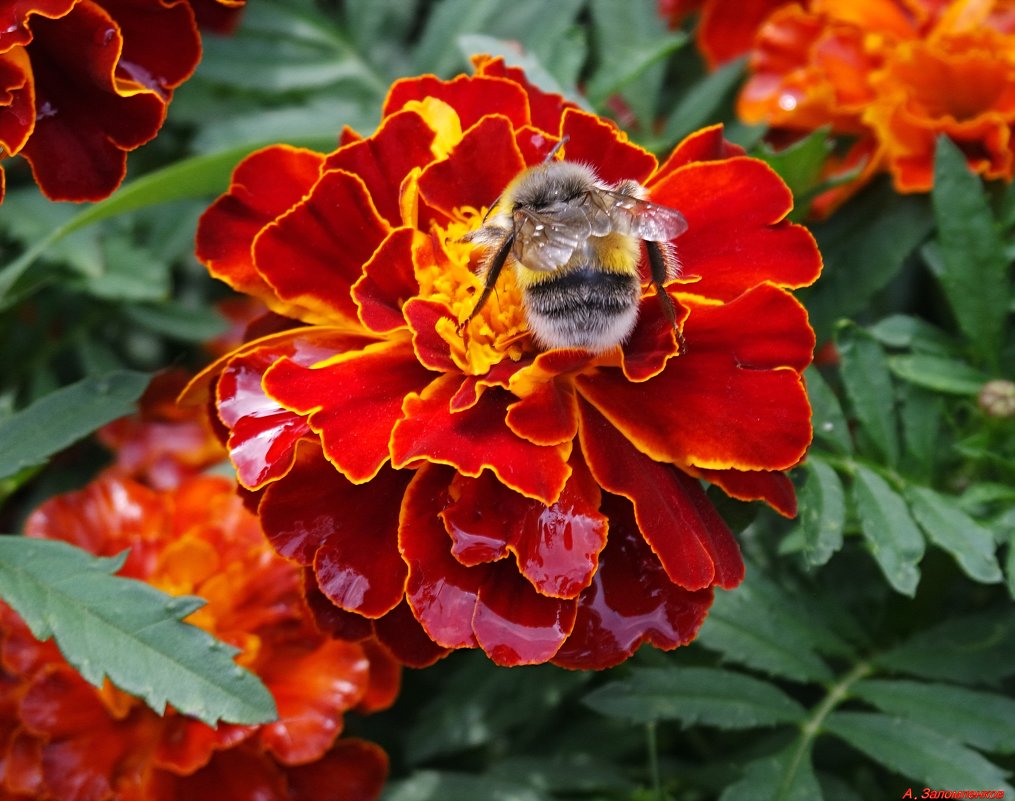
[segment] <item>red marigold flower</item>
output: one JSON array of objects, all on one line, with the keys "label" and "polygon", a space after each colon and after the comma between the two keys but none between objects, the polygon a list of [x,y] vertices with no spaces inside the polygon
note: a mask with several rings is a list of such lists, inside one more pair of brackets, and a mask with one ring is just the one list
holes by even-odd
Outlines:
[{"label": "red marigold flower", "polygon": [[[946,134],[965,151],[970,168],[987,178],[1011,179],[1015,173],[1012,139],[1015,124],[1015,17],[1005,4],[988,0],[974,3],[963,0],[865,0],[856,3],[839,0],[812,0],[804,5],[791,5],[774,12],[762,29],[750,62],[751,75],[739,99],[739,114],[750,123],[765,122],[778,129],[799,133],[825,126],[854,140],[853,148],[833,171],[860,170],[860,176],[848,190],[853,191],[878,171],[888,169],[899,192],[927,192],[933,184],[933,157],[936,138]],[[821,201],[825,207],[844,196],[841,191]]]},{"label": "red marigold flower", "polygon": [[[229,191],[204,214],[196,249],[213,274],[295,321],[224,356],[193,384],[191,397],[211,394],[242,484],[276,550],[308,568],[308,600],[328,629],[352,640],[374,633],[400,660],[422,666],[457,648],[481,648],[499,665],[551,662],[574,668],[600,668],[623,661],[644,641],[668,650],[692,640],[711,603],[713,587],[735,587],[744,572],[737,544],[701,488],[705,478],[739,499],[762,499],[786,515],[796,511],[792,486],[782,472],[799,462],[810,441],[809,407],[800,377],[815,344],[803,307],[786,291],[815,281],[821,261],[808,231],[785,220],[793,199],[773,170],[724,141],[718,127],[692,135],[661,165],[611,124],[529,84],[521,72],[484,56],[474,76],[445,81],[429,76],[399,81],[390,89],[379,130],[365,138],[346,130],[339,149],[328,155],[278,145],[253,154],[237,168]],[[463,240],[514,176],[543,159],[566,136],[565,160],[589,164],[608,182],[632,180],[645,185],[652,202],[682,211],[689,227],[679,241],[682,276],[668,285],[686,353],[651,288],[644,293],[637,325],[626,343],[601,353],[539,347],[531,336],[515,277],[506,269],[489,301],[459,334],[480,292],[479,249]]]},{"label": "red marigold flower", "polygon": [[378,747],[362,741],[338,739],[345,712],[362,704],[376,710],[394,701],[399,677],[391,658],[375,647],[334,640],[318,632],[302,601],[301,570],[274,554],[266,543],[255,516],[245,510],[232,482],[219,477],[191,477],[171,492],[158,492],[125,478],[105,474],[81,491],[51,499],[32,515],[25,526],[28,536],[63,539],[100,556],[131,550],[121,574],[143,580],[172,594],[197,594],[209,602],[187,619],[242,650],[237,660],[262,678],[277,701],[279,720],[262,726],[219,725],[216,729],[170,710],[163,717],[108,684],[100,691],[85,682],[62,658],[52,642],[39,643],[10,609],[0,603],[0,785],[10,793],[49,799],[220,799],[373,799],[378,795],[387,771],[387,757]]},{"label": "red marigold flower", "polygon": [[[118,0],[0,0],[0,158],[21,154],[29,161],[38,186],[51,200],[98,200],[114,192],[125,175],[126,153],[154,138],[162,124],[174,89],[190,76],[200,57],[200,38],[191,5],[183,0],[145,0],[129,3]],[[2,201],[3,171],[0,165],[0,197]],[[228,5],[236,5],[235,0],[219,0]]]}]

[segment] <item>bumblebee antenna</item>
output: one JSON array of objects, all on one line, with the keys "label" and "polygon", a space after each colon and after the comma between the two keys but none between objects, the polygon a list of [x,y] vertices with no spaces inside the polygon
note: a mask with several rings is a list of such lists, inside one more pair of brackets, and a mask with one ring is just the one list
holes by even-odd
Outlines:
[{"label": "bumblebee antenna", "polygon": [[554,159],[559,151],[560,151],[569,140],[569,135],[564,135],[555,145],[544,160],[544,163],[548,163]]}]

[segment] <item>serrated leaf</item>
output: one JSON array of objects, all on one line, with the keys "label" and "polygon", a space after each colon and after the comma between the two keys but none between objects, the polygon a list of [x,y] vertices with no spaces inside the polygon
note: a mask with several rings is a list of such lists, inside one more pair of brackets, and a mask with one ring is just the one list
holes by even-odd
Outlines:
[{"label": "serrated leaf", "polygon": [[840,371],[846,394],[849,399],[866,442],[882,456],[889,466],[897,466],[900,452],[894,389],[885,353],[880,344],[867,334],[855,328],[844,328],[836,335],[841,360]]},{"label": "serrated leaf", "polygon": [[974,580],[986,583],[995,583],[1002,581],[1002,573],[995,553],[996,545],[993,535],[988,529],[980,525],[961,509],[956,501],[925,487],[912,487],[906,492],[913,515],[930,540],[953,555],[964,572]]},{"label": "serrated leaf", "polygon": [[903,384],[899,389],[900,406],[899,411],[904,449],[903,467],[911,480],[921,480],[929,482],[935,474],[935,467],[941,455],[941,433],[946,407],[942,396],[911,384]]},{"label": "serrated leaf", "polygon": [[770,674],[800,681],[829,682],[834,676],[817,651],[847,655],[852,649],[822,617],[820,606],[808,601],[809,615],[799,615],[801,600],[766,579],[756,567],[749,566],[747,580],[733,592],[717,592],[711,611],[698,636],[698,642],[708,648],[721,652],[725,658]]},{"label": "serrated leaf", "polygon": [[812,422],[815,438],[840,453],[847,454],[852,453],[853,445],[847,423],[838,399],[827,383],[819,370],[811,364],[805,372],[805,379],[812,410]]},{"label": "serrated leaf", "polygon": [[1005,772],[975,751],[955,740],[909,719],[877,713],[857,712],[834,712],[824,721],[823,730],[838,737],[873,759],[894,771],[931,787],[950,788],[986,788],[1004,790],[1006,794],[1014,791],[1005,781]]},{"label": "serrated leaf", "polygon": [[418,771],[405,779],[389,784],[383,796],[384,801],[474,801],[481,799],[485,801],[552,801],[550,796],[518,780],[506,780],[483,775],[434,771]]},{"label": "serrated leaf", "polygon": [[178,161],[165,168],[149,173],[124,185],[113,195],[104,201],[88,206],[40,239],[21,256],[0,269],[0,310],[10,305],[12,288],[34,261],[65,236],[107,218],[153,205],[180,199],[214,195],[226,189],[234,166],[254,148],[253,144]]},{"label": "serrated leaf", "polygon": [[220,720],[246,724],[264,723],[277,717],[273,698],[257,677],[231,660],[236,651],[195,626],[180,621],[205,603],[199,597],[166,595],[144,582],[110,575],[121,567],[126,554],[113,558],[98,558],[64,542],[0,535],[0,584],[5,601],[19,614],[40,641],[54,637],[66,659],[91,683],[100,687],[105,676],[121,689],[142,699],[160,715],[168,704],[213,726]]},{"label": "serrated leaf", "polygon": [[892,373],[910,383],[940,393],[967,396],[976,396],[989,377],[964,362],[945,357],[927,354],[905,354],[889,357],[888,364]]},{"label": "serrated leaf", "polygon": [[642,722],[665,720],[679,720],[686,726],[701,724],[727,729],[744,729],[800,721],[806,714],[806,710],[773,684],[742,673],[718,668],[696,667],[635,669],[628,677],[599,687],[584,698],[583,703],[601,714]]},{"label": "serrated leaf", "polygon": [[863,465],[857,465],[854,476],[852,497],[865,539],[875,559],[889,583],[896,591],[910,596],[914,595],[919,581],[918,565],[925,551],[925,541],[914,521],[903,498],[879,475]]},{"label": "serrated leaf", "polygon": [[776,754],[753,760],[745,766],[743,777],[737,782],[727,787],[720,797],[720,801],[742,801],[746,799],[764,799],[768,801],[820,801],[824,797],[814,772],[810,747],[799,740]]},{"label": "serrated leaf", "polygon": [[931,194],[937,226],[941,260],[940,265],[931,265],[944,290],[959,325],[975,352],[989,365],[997,365],[1011,294],[1008,275],[1009,263],[1000,234],[979,178],[970,170],[965,156],[957,146],[944,135],[938,138],[935,161],[934,186]]},{"label": "serrated leaf", "polygon": [[917,633],[893,648],[877,655],[872,659],[876,665],[888,671],[929,679],[950,681],[966,684],[978,683],[995,685],[1008,676],[1015,675],[1015,618],[1006,604],[998,609],[971,615],[964,615],[951,618],[934,627]]},{"label": "serrated leaf", "polygon": [[821,281],[805,293],[810,318],[819,342],[830,338],[838,321],[865,308],[873,295],[891,281],[905,262],[932,230],[933,219],[928,199],[918,196],[899,196],[886,179],[874,183],[824,222],[810,226],[818,242],[823,258],[824,268]]},{"label": "serrated leaf", "polygon": [[813,455],[804,465],[808,477],[799,493],[799,506],[800,524],[804,537],[806,558],[811,565],[823,565],[842,547],[846,514],[845,493],[841,480],[833,467]]},{"label": "serrated leaf", "polygon": [[0,421],[0,478],[6,478],[26,468],[44,463],[49,457],[90,434],[103,425],[134,410],[134,404],[146,387],[150,377],[146,374],[128,371],[115,371],[104,375],[86,378],[43,397],[28,407]]},{"label": "serrated leaf", "polygon": [[883,712],[908,719],[986,751],[1009,753],[1015,751],[1015,700],[1001,695],[946,684],[894,679],[865,679],[851,686],[850,694],[875,706]]}]

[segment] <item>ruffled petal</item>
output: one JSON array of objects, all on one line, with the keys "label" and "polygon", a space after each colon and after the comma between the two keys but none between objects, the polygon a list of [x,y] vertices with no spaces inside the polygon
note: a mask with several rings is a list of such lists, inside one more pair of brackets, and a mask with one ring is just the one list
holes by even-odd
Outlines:
[{"label": "ruffled petal", "polygon": [[566,160],[591,164],[601,179],[609,183],[632,180],[643,184],[656,169],[657,161],[652,154],[629,141],[626,134],[611,123],[597,116],[578,109],[566,109],[562,125],[562,135],[570,137],[564,151]]},{"label": "ruffled petal", "polygon": [[715,585],[731,588],[743,579],[744,567],[737,543],[697,482],[671,466],[653,461],[635,450],[618,430],[586,404],[582,404],[580,436],[583,453],[596,480],[607,491],[627,498],[633,502],[638,527],[672,582],[686,589],[695,590]]},{"label": "ruffled petal", "polygon": [[761,161],[747,158],[735,158],[721,161],[699,162],[674,171],[652,186],[653,201],[680,210],[688,221],[688,230],[677,242],[682,278],[694,280],[693,291],[713,298],[730,299],[766,280],[787,287],[807,286],[817,279],[821,268],[821,259],[813,237],[804,227],[782,221],[792,207],[792,195],[777,174]]},{"label": "ruffled petal", "polygon": [[290,768],[286,771],[287,797],[291,801],[335,801],[337,789],[341,789],[340,801],[377,801],[388,775],[388,757],[380,747],[363,740],[350,738],[341,740],[322,758],[310,764]]},{"label": "ruffled petal", "polygon": [[397,549],[398,504],[409,477],[385,468],[368,485],[352,485],[313,449],[307,447],[289,475],[269,487],[259,507],[261,523],[269,540],[281,555],[305,565],[313,564],[318,586],[333,603],[345,610],[371,618],[380,617],[398,605],[403,595],[406,570]]},{"label": "ruffled petal", "polygon": [[710,469],[781,470],[794,466],[801,459],[811,439],[810,410],[799,372],[810,362],[814,341],[803,307],[786,292],[764,284],[725,305],[698,305],[691,297],[684,300],[693,310],[685,325],[687,352],[669,362],[664,372],[644,383],[630,383],[619,371],[606,369],[576,378],[579,393],[611,421],[638,449],[658,461]]},{"label": "ruffled petal", "polygon": [[402,79],[393,84],[383,105],[383,116],[387,117],[402,109],[407,103],[435,98],[449,104],[458,115],[462,130],[466,130],[485,117],[496,114],[506,116],[513,127],[522,127],[530,122],[528,102],[522,87],[512,81],[495,77],[475,76],[460,76],[449,81],[443,81],[430,74],[419,77]]},{"label": "ruffled petal", "polygon": [[476,477],[485,469],[492,470],[501,482],[524,495],[551,504],[558,498],[570,474],[567,462],[571,448],[570,442],[554,446],[535,445],[515,435],[505,424],[506,411],[514,396],[498,388],[489,388],[472,408],[462,412],[452,413],[449,406],[461,383],[461,377],[447,375],[434,380],[422,393],[407,395],[403,408],[403,418],[396,424],[391,441],[392,466],[398,469],[424,461],[451,465],[465,475]]},{"label": "ruffled petal", "polygon": [[576,622],[568,640],[551,661],[560,666],[573,669],[604,669],[625,661],[642,643],[649,642],[664,651],[693,641],[711,605],[713,592],[711,588],[689,591],[673,583],[641,536],[628,503],[608,496],[603,506],[610,518],[610,536],[591,586],[580,595]]},{"label": "ruffled petal", "polygon": [[263,384],[266,393],[284,407],[306,416],[311,429],[320,436],[325,455],[349,481],[356,483],[368,482],[389,459],[388,443],[395,423],[401,418],[403,401],[407,395],[422,390],[435,375],[418,363],[410,343],[404,338],[375,344],[336,357],[320,365],[302,366],[289,359],[278,360],[264,375]]}]

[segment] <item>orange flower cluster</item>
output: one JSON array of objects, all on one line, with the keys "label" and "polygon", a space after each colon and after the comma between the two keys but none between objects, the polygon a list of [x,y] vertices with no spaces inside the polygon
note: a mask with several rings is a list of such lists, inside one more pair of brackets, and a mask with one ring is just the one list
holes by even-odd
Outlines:
[{"label": "orange flower cluster", "polygon": [[812,0],[803,4],[787,4],[775,11],[759,30],[750,61],[750,76],[740,96],[738,112],[749,123],[764,123],[794,135],[828,125],[834,133],[853,138],[853,144],[836,171],[859,170],[853,189],[877,172],[889,170],[899,192],[924,192],[932,188],[935,141],[946,135],[962,149],[972,170],[988,179],[1011,179],[1015,173],[1015,3],[1005,0]]},{"label": "orange flower cluster", "polygon": [[[184,0],[26,0],[0,0],[0,159],[19,154],[26,158],[43,193],[53,200],[89,201],[105,198],[117,188],[125,175],[127,153],[153,138],[161,127],[174,89],[189,77],[200,59],[201,46],[195,14],[219,28],[228,22],[221,15],[234,14],[240,0],[195,0],[194,6]],[[4,172],[0,166],[0,202],[4,193]]]},{"label": "orange flower cluster", "polygon": [[237,661],[260,676],[276,699],[280,719],[262,726],[219,725],[216,729],[169,709],[163,717],[107,683],[100,691],[84,681],[64,660],[52,642],[38,643],[11,609],[0,603],[0,797],[89,801],[104,799],[224,799],[271,801],[334,799],[368,801],[377,797],[387,772],[387,756],[373,743],[338,737],[347,710],[373,711],[391,704],[399,688],[399,668],[377,645],[335,641],[317,632],[303,603],[301,570],[272,553],[254,516],[244,508],[232,481],[216,477],[188,477],[173,490],[158,491],[110,472],[82,490],[48,501],[28,519],[28,536],[63,539],[101,556],[131,550],[121,575],[144,580],[170,594],[198,594],[209,602],[188,619],[241,650]]}]

